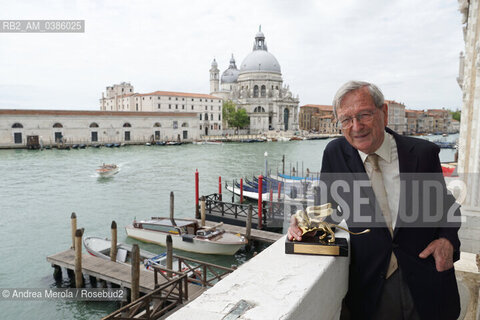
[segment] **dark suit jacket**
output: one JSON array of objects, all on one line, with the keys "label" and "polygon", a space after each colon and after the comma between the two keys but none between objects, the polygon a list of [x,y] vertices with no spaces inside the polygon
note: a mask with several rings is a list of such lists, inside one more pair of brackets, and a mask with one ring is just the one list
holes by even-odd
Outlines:
[{"label": "dark suit jacket", "polygon": [[[422,224],[422,216],[410,225],[397,220],[393,239],[384,222],[377,223],[367,234],[350,237],[351,258],[349,284],[349,290],[346,298],[346,302],[354,319],[371,319],[382,290],[392,249],[396,256],[404,279],[410,289],[417,310],[422,319],[457,319],[460,311],[459,295],[455,275],[453,268],[443,272],[437,272],[433,256],[423,259],[418,257],[419,253],[425,249],[430,242],[441,237],[447,238],[452,244],[455,250],[454,261],[459,259],[460,242],[457,234],[460,223],[445,223],[447,209],[451,207],[455,200],[447,192],[438,155],[439,147],[426,140],[402,136],[387,128],[385,130],[393,135],[397,144],[401,182],[408,186],[401,193],[401,201],[399,215],[412,213],[415,206],[419,204],[421,216],[432,207],[432,197],[427,196],[426,200],[417,199],[418,194],[423,199],[423,191],[415,190],[410,193],[415,180],[433,179],[440,184],[444,208],[440,213],[442,220],[434,224]],[[331,191],[333,182],[344,174],[359,178],[368,179],[358,151],[350,145],[346,139],[342,137],[331,141],[324,151],[322,167],[322,179],[327,185],[327,189]],[[368,199],[368,203],[360,207],[359,212],[354,208],[350,210],[365,217],[374,217],[377,206],[372,187],[362,188],[362,194]],[[332,193],[328,192],[328,202],[332,203],[334,208],[345,203],[349,204],[353,201],[352,190],[348,189],[342,194],[343,202],[333,198]],[[366,224],[357,224],[351,213],[346,219],[349,229],[354,232],[362,231]],[[457,217],[460,213],[458,207],[454,212]],[[428,173],[428,179],[419,174]],[[390,186],[386,186],[387,194]]]}]

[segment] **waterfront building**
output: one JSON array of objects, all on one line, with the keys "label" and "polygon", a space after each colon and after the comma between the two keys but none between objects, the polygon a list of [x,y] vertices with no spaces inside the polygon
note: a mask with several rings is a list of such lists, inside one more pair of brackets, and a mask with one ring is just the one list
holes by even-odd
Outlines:
[{"label": "waterfront building", "polygon": [[428,116],[432,119],[432,124],[431,131],[429,132],[436,133],[448,133],[450,129],[449,129],[451,126],[452,116],[450,111],[443,108],[444,109],[428,109],[426,112]]},{"label": "waterfront building", "polygon": [[310,131],[314,131],[318,133],[331,134],[338,134],[339,130],[337,126],[333,112],[333,106],[329,105],[320,105],[308,104],[300,107],[299,118],[299,126],[301,130]]},{"label": "waterfront building", "polygon": [[452,118],[451,125],[449,128],[448,134],[449,133],[458,133],[460,130],[460,121],[453,119]]},{"label": "waterfront building", "polygon": [[210,75],[210,94],[220,97],[224,100],[231,100],[239,108],[245,109],[250,118],[250,132],[255,133],[265,132],[269,130],[292,131],[298,130],[298,108],[299,100],[298,95],[294,97],[288,85],[284,85],[280,65],[275,56],[268,51],[264,35],[261,29],[256,35],[252,52],[245,57],[238,70],[233,54],[230,60],[229,67],[219,76],[218,64],[215,59],[211,62]]},{"label": "waterfront building", "polygon": [[406,127],[406,134],[412,135],[410,134],[420,133],[419,126],[419,122],[420,114],[423,112],[419,110],[411,110],[405,109]]},{"label": "waterfront building", "polygon": [[79,144],[92,144],[115,143],[135,144],[156,141],[189,141],[200,138],[201,133],[200,124],[197,113],[185,112],[181,113],[169,112],[131,112],[93,111],[45,110],[7,110],[0,110],[0,148],[24,148],[32,145]]},{"label": "waterfront building", "polygon": [[216,135],[221,134],[222,126],[222,99],[216,96],[206,94],[163,91],[157,91],[149,93],[134,93],[134,87],[129,83],[122,82],[122,83],[107,87],[100,100],[100,110],[104,111],[133,112],[166,112],[178,114],[183,113],[196,113],[199,121],[198,127],[203,135]]},{"label": "waterfront building", "polygon": [[404,134],[407,130],[406,129],[406,124],[405,105],[392,100],[384,100],[388,107],[388,127],[400,134]]}]

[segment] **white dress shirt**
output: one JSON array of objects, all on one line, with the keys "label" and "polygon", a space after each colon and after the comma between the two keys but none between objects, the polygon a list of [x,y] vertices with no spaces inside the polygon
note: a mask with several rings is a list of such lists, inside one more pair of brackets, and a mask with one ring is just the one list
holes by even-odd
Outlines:
[{"label": "white dress shirt", "polygon": [[[399,170],[399,164],[397,146],[394,138],[390,133],[385,132],[384,140],[381,146],[374,153],[379,156],[379,165],[382,175],[387,195],[388,203],[392,220],[392,229],[395,229],[395,227],[398,215],[400,196],[400,187],[401,189]],[[370,177],[373,170],[372,165],[366,161],[368,154],[361,152],[363,151],[357,150],[363,163],[368,176]]]}]

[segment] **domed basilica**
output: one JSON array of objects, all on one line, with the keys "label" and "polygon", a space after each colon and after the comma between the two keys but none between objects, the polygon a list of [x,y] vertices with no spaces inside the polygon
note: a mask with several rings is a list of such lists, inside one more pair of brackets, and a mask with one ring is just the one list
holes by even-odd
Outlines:
[{"label": "domed basilica", "polygon": [[250,132],[254,133],[265,132],[269,130],[298,130],[298,106],[299,102],[298,95],[294,98],[288,86],[284,86],[283,83],[280,65],[274,55],[268,52],[264,34],[259,30],[255,37],[253,51],[244,58],[238,71],[233,54],[230,60],[230,65],[219,78],[219,71],[217,61],[213,60],[210,71],[210,88],[211,94],[234,102],[237,108],[245,108],[250,118]]}]

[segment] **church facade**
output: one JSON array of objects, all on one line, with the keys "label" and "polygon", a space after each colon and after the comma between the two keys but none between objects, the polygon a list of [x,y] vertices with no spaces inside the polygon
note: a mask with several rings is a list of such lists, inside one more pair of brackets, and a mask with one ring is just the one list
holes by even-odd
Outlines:
[{"label": "church facade", "polygon": [[257,133],[265,132],[269,130],[284,131],[298,131],[298,110],[299,100],[298,95],[294,97],[288,86],[283,83],[280,65],[274,55],[268,52],[264,34],[260,30],[256,35],[252,52],[245,57],[238,70],[233,54],[229,66],[221,75],[216,60],[212,61],[210,72],[210,95],[221,97],[224,101],[231,100],[239,108],[245,109],[250,119],[250,133]]}]

